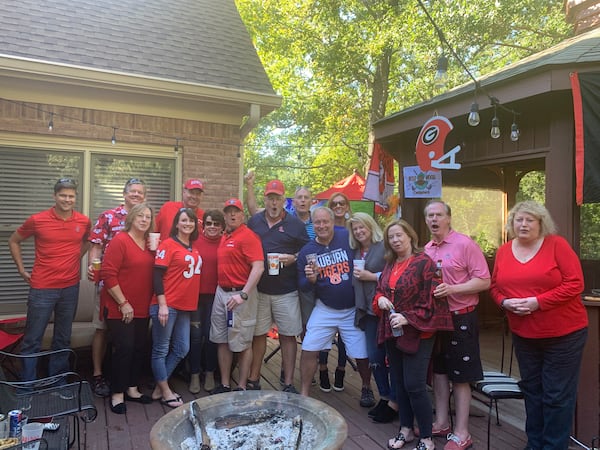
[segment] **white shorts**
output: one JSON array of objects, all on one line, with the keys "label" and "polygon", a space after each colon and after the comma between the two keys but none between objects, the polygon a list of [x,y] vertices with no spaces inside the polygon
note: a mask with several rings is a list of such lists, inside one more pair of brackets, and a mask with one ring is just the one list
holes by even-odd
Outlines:
[{"label": "white shorts", "polygon": [[345,345],[348,356],[357,359],[363,359],[367,358],[366,336],[363,330],[357,328],[354,324],[355,315],[356,311],[355,308],[340,310],[333,309],[326,306],[318,299],[307,323],[306,334],[302,343],[302,350],[310,351],[331,350],[332,342],[338,331]]},{"label": "white shorts", "polygon": [[277,324],[278,333],[284,336],[298,336],[303,332],[298,291],[294,291],[284,294],[274,295],[258,292],[258,302],[257,321],[256,328],[254,332],[254,336],[260,336],[268,333],[271,328],[273,323]]}]

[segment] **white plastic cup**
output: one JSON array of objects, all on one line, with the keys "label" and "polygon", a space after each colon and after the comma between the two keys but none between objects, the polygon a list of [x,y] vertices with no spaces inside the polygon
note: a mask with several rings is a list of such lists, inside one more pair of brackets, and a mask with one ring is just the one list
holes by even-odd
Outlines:
[{"label": "white plastic cup", "polygon": [[271,275],[279,275],[279,270],[280,264],[279,257],[279,253],[269,253],[267,254],[268,264],[268,274]]},{"label": "white plastic cup", "polygon": [[158,247],[160,240],[160,233],[152,232],[150,233],[149,234],[149,249],[152,251],[156,251]]},{"label": "white plastic cup", "polygon": [[[32,422],[23,425],[22,430],[22,439],[23,449],[30,450],[39,450],[39,440],[42,436],[44,427],[44,423]],[[31,443],[30,441],[36,441]]]},{"label": "white plastic cup", "polygon": [[361,259],[357,259],[353,260],[354,269],[363,270],[364,270],[365,266],[365,260]]}]

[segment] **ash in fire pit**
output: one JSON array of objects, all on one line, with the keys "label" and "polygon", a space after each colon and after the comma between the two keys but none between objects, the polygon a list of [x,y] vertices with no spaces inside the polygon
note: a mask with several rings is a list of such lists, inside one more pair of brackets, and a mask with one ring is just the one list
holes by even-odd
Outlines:
[{"label": "ash in fire pit", "polygon": [[[234,449],[238,450],[253,449],[273,450],[318,449],[338,449],[342,447],[347,435],[347,426],[342,416],[334,409],[315,399],[277,391],[242,391],[215,395],[195,400],[194,408],[199,410],[200,423],[209,439],[211,449]],[[150,436],[151,447],[155,450],[198,448],[194,429],[190,421],[191,402],[168,413],[153,426]]]}]

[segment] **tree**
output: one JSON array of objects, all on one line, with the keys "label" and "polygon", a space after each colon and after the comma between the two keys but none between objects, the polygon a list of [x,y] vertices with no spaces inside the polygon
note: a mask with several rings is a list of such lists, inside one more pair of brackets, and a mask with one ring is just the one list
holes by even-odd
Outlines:
[{"label": "tree", "polygon": [[[323,189],[357,169],[363,174],[368,161],[371,125],[390,111],[396,111],[430,98],[435,94],[432,81],[438,56],[442,50],[450,57],[449,86],[469,82],[469,76],[446,45],[439,43],[443,37],[473,75],[477,77],[548,47],[564,39],[570,32],[562,11],[562,0],[497,0],[493,2],[477,2],[458,0],[235,0],[276,91],[283,96],[283,106],[265,118],[247,140],[244,154],[246,167],[257,167],[257,185],[273,176],[290,179],[292,185],[307,185],[316,190]],[[424,7],[443,33],[437,33],[424,12]]]}]

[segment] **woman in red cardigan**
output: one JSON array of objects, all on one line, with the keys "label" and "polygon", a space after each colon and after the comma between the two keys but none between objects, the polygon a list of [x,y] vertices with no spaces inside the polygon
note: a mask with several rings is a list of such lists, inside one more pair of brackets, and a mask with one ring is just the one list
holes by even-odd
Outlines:
[{"label": "woman in red cardigan", "polygon": [[400,428],[398,434],[388,442],[388,449],[399,449],[415,439],[413,426],[415,418],[420,430],[420,440],[414,450],[433,450],[435,446],[432,437],[432,427],[433,415],[431,402],[426,389],[427,372],[434,342],[434,335],[437,330],[453,330],[453,325],[447,303],[444,299],[436,299],[432,294],[435,283],[436,266],[432,260],[418,248],[418,237],[413,228],[405,221],[400,219],[389,223],[384,232],[384,240],[386,265],[380,277],[373,302],[373,312],[379,316],[378,335],[378,344],[385,344],[391,371],[395,372],[397,398],[400,417]]},{"label": "woman in red cardigan", "polygon": [[104,281],[101,297],[101,307],[102,317],[106,320],[112,343],[112,367],[110,376],[111,394],[110,410],[117,414],[126,414],[125,400],[140,403],[150,403],[152,399],[138,390],[138,383],[144,360],[149,321],[149,306],[153,295],[152,276],[154,261],[154,252],[150,251],[146,245],[149,231],[153,228],[153,216],[151,208],[144,202],[133,207],[127,214],[124,230],[116,235],[111,241],[105,252],[100,276]]},{"label": "woman in red cardigan", "polygon": [[491,294],[495,302],[506,312],[513,339],[522,379],[520,385],[524,395],[526,411],[526,431],[528,439],[528,449],[546,449],[567,450],[569,443],[569,436],[573,419],[582,354],[587,336],[588,317],[580,297],[584,287],[583,275],[579,259],[565,239],[555,234],[557,228],[545,207],[533,201],[525,201],[514,206],[509,214],[506,229],[512,240],[500,247],[497,253],[491,284]]}]

